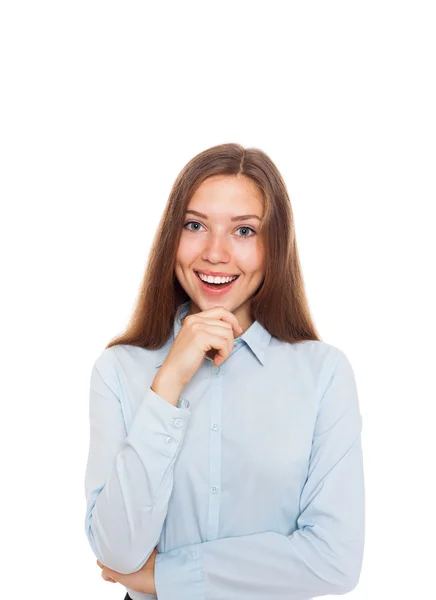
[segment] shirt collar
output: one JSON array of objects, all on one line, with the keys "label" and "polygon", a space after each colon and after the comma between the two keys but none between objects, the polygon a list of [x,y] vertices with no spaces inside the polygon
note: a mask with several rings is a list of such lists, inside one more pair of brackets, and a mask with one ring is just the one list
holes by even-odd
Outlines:
[{"label": "shirt collar", "polygon": [[[263,366],[265,363],[265,355],[271,339],[271,335],[256,319],[246,331],[235,339],[235,345],[243,343],[246,343]],[[181,320],[188,314],[191,300],[189,299],[178,306],[174,320],[172,333],[168,339],[161,348],[157,350],[157,357],[156,368],[160,367],[164,361],[169,351],[174,340],[181,328]]]}]

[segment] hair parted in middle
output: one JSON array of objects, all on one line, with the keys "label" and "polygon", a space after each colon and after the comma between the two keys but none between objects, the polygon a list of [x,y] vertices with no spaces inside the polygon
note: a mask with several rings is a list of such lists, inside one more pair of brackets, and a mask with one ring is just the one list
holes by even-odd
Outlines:
[{"label": "hair parted in middle", "polygon": [[178,306],[189,298],[177,279],[175,273],[176,255],[189,201],[201,183],[211,176],[222,175],[249,178],[256,184],[264,203],[263,219],[258,230],[264,237],[265,259],[265,275],[262,283],[251,299],[251,315],[272,335],[283,341],[294,343],[305,340],[320,340],[309,310],[296,241],[293,212],[285,183],[278,169],[266,153],[256,148],[246,148],[234,142],[214,146],[196,155],[186,164],[177,177],[173,185],[152,243],[148,261],[132,316],[124,332],[110,341],[106,348],[119,344],[128,344],[150,349],[160,348],[169,337]]}]

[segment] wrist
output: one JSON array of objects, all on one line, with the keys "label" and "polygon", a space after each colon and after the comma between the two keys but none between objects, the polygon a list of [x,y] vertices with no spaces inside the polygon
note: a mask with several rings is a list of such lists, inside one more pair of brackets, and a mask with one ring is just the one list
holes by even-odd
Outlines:
[{"label": "wrist", "polygon": [[177,407],[180,396],[185,384],[179,381],[173,374],[161,367],[155,377],[151,386],[152,390],[167,401]]}]

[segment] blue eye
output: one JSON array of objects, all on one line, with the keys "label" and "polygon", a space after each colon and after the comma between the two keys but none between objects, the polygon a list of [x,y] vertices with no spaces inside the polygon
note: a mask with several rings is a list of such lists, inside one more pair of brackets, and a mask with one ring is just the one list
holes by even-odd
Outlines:
[{"label": "blue eye", "polygon": [[[193,224],[201,225],[197,222],[193,221],[190,221],[184,224],[185,229],[186,227],[186,226],[195,223]],[[198,229],[196,230],[188,229],[191,231],[198,231]]]},{"label": "blue eye", "polygon": [[[246,226],[242,226],[237,229],[239,230],[243,229],[248,230],[252,232],[252,235],[248,235],[238,236],[242,239],[246,239],[256,234],[255,230],[253,228]],[[198,228],[194,229],[190,229],[186,226],[193,224],[198,225],[201,227],[203,226],[198,222],[194,221],[189,221],[184,224],[184,228],[188,228],[188,230],[194,232],[199,231],[199,229]]]}]

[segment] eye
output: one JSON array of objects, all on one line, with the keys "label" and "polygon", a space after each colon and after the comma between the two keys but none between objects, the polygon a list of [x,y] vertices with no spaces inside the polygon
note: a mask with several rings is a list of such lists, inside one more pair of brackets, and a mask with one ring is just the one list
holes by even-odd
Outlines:
[{"label": "eye", "polygon": [[[239,230],[244,229],[252,232],[253,235],[255,235],[257,233],[251,227],[243,226],[238,228]],[[246,238],[252,237],[252,235],[244,235],[239,237]]]},{"label": "eye", "polygon": [[[188,225],[194,224],[202,226],[201,225],[201,224],[195,221],[189,221],[184,224],[184,228],[187,228]],[[198,229],[188,229],[191,231],[198,231]]]},{"label": "eye", "polygon": [[[242,226],[237,229],[240,230],[246,230],[251,232],[251,235],[243,235],[237,236],[243,239],[245,239],[251,237],[256,234],[255,230],[253,228],[246,226]],[[199,231],[199,228],[188,228],[189,225],[197,225],[201,227],[203,226],[198,222],[194,221],[189,221],[185,223],[184,223],[183,227],[188,229],[190,231],[194,232]]]}]

